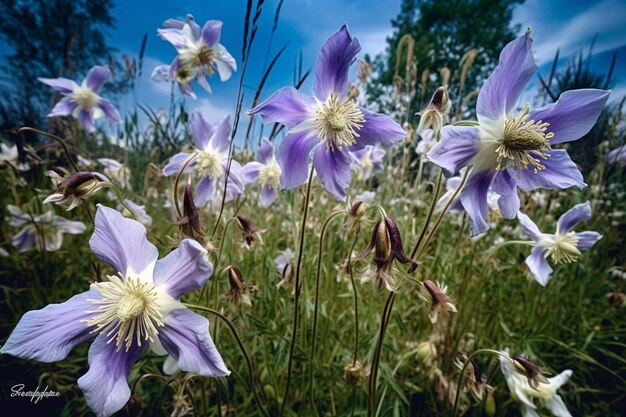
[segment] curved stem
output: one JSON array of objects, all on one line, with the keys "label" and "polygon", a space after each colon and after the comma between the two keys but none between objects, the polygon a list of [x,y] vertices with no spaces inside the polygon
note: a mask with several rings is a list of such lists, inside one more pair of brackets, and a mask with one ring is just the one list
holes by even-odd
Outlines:
[{"label": "curved stem", "polygon": [[195,309],[209,313],[219,318],[229,327],[240,349],[248,368],[249,374],[249,381],[258,407],[264,416],[268,417],[270,416],[266,409],[264,408],[260,399],[258,393],[254,379],[252,363],[243,343],[240,338],[235,327],[229,319],[218,311],[209,308],[191,304],[185,304],[185,306],[189,308]]},{"label": "curved stem", "polygon": [[435,190],[428,214],[415,245],[409,257],[413,260],[423,239],[433,215],[437,200],[438,200],[441,189],[443,178],[443,171],[440,169]]},{"label": "curved stem", "polygon": [[24,140],[23,132],[31,132],[42,135],[54,140],[59,143],[62,147],[67,158],[69,163],[76,172],[80,172],[72,157],[64,141],[59,137],[43,131],[34,128],[28,127],[23,127],[18,130],[18,132]]},{"label": "curved stem", "polygon": [[[220,262],[227,231],[230,225],[235,219],[234,217],[229,219],[225,226],[220,242],[216,260],[214,267],[214,272],[218,270]],[[209,284],[205,284],[202,289],[200,295],[200,300],[202,300],[206,289]],[[217,279],[213,279],[213,285],[217,285]],[[209,296],[206,301],[208,301]]]},{"label": "curved stem", "polygon": [[174,191],[173,195],[174,197],[174,202],[179,218],[183,218],[179,203],[178,194],[179,182],[182,175],[187,166],[198,154],[198,152],[194,152],[193,154],[189,156],[181,166],[175,178]]},{"label": "curved stem", "polygon": [[283,416],[288,398],[291,380],[294,353],[296,344],[299,309],[299,300],[301,288],[300,278],[304,245],[304,239],[306,223],[307,218],[311,187],[314,169],[313,164],[310,169],[305,199],[304,204],[304,208],[301,226],[299,247],[297,263],[295,274],[294,312],[293,321],[292,335],[288,361],[287,378],[285,389],[281,406],[279,416]]},{"label": "curved stem", "polygon": [[120,204],[126,210],[130,213],[133,219],[133,220],[137,220],[137,217],[134,211],[126,204],[118,187],[111,183],[107,182],[103,182],[98,184],[104,188],[108,188],[112,190],[116,196],[117,199]]}]

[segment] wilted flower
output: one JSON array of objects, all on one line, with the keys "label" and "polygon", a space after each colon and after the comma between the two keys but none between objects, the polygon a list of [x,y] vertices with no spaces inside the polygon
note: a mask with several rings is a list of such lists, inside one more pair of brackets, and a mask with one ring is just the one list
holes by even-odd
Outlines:
[{"label": "wilted flower", "polygon": [[176,359],[181,370],[207,376],[223,376],[229,373],[209,334],[209,323],[207,319],[188,310],[179,300],[184,293],[202,287],[212,272],[212,265],[205,260],[206,251],[194,240],[183,240],[178,248],[159,261],[157,248],[146,240],[146,228],[136,221],[124,218],[118,211],[99,205],[96,215],[94,232],[90,240],[91,249],[97,256],[111,265],[116,274],[107,276],[107,281],[92,284],[89,291],[76,295],[64,303],[47,305],[44,309],[27,312],[22,318],[0,352],[26,359],[53,362],[64,359],[75,345],[95,338],[89,350],[89,371],[78,380],[88,405],[99,416],[109,416],[122,408],[131,396],[127,378],[132,366],[149,347],[157,354],[169,353]]},{"label": "wilted flower", "polygon": [[30,168],[27,162],[20,162],[19,155],[17,144],[10,147],[4,144],[5,143],[0,143],[0,166],[4,165],[5,163],[20,171],[28,171]]},{"label": "wilted flower", "polygon": [[461,371],[468,360],[469,362],[467,366],[465,375],[461,375],[461,378],[474,397],[479,400],[482,400],[484,395],[486,386],[482,376],[480,366],[476,360],[472,358],[470,359],[466,353],[460,352],[455,364]]},{"label": "wilted flower", "polygon": [[542,285],[546,285],[553,270],[547,262],[548,256],[555,264],[575,262],[581,254],[581,250],[586,250],[592,247],[603,236],[594,231],[576,232],[571,231],[577,224],[591,218],[591,207],[589,201],[575,206],[558,218],[556,234],[541,233],[536,224],[526,215],[519,211],[518,218],[524,231],[535,243],[530,255],[526,260],[526,264],[537,281]]},{"label": "wilted flower", "polygon": [[205,242],[205,234],[200,224],[199,215],[194,202],[191,184],[189,182],[185,185],[183,197],[183,218],[175,223],[180,226],[180,228],[184,235],[197,241],[203,246]]},{"label": "wilted flower", "polygon": [[393,219],[386,217],[377,222],[374,228],[370,242],[367,248],[360,254],[355,257],[354,260],[360,260],[367,256],[374,250],[374,255],[372,263],[376,270],[370,269],[363,274],[361,278],[361,282],[366,282],[374,279],[376,290],[380,290],[384,286],[389,291],[396,291],[396,286],[392,274],[393,261],[396,260],[403,264],[409,263],[416,267],[418,265],[405,255],[400,233]]},{"label": "wilted flower", "polygon": [[373,171],[378,171],[383,169],[383,158],[386,152],[385,150],[374,146],[366,146],[364,149],[353,151],[350,155],[352,159],[351,167],[359,180],[368,180]]},{"label": "wilted flower", "polygon": [[282,168],[281,183],[288,189],[296,188],[307,180],[310,154],[313,153],[313,166],[325,189],[340,200],[345,200],[347,188],[351,180],[350,169],[351,160],[350,153],[361,149],[365,146],[378,144],[391,145],[403,139],[406,134],[400,126],[388,116],[371,112],[360,107],[353,98],[348,97],[348,71],[360,49],[359,41],[350,35],[345,24],[338,32],[330,37],[322,47],[315,71],[314,97],[305,96],[293,87],[286,87],[277,91],[268,99],[250,111],[249,114],[260,113],[265,123],[281,123],[289,130],[289,134],[282,140],[278,150],[278,161]]},{"label": "wilted flower", "polygon": [[350,363],[344,367],[344,380],[347,385],[352,386],[357,385],[365,379],[367,375],[365,370],[362,364],[358,360],[354,363]]},{"label": "wilted flower", "polygon": [[35,246],[40,250],[55,251],[59,250],[62,246],[64,233],[73,234],[78,234],[82,233],[86,230],[86,226],[82,222],[76,221],[71,221],[57,215],[52,211],[48,211],[40,215],[34,216],[24,212],[19,207],[12,205],[7,205],[7,210],[11,216],[7,220],[9,225],[23,228],[13,238],[12,242],[19,252],[25,252]]},{"label": "wilted flower", "polygon": [[258,285],[248,283],[239,269],[235,267],[229,267],[228,273],[230,288],[225,297],[232,303],[236,305],[240,304],[242,302],[248,306],[252,306],[250,295],[256,293],[259,289]]},{"label": "wilted flower", "polygon": [[417,130],[417,133],[422,134],[426,129],[431,129],[435,132],[439,132],[447,120],[447,115],[450,108],[450,103],[447,89],[444,87],[439,87],[433,95],[428,105],[418,113],[421,117]]},{"label": "wilted flower", "polygon": [[[195,203],[199,206],[203,206],[210,202],[218,199],[223,188],[223,181],[227,171],[231,129],[229,116],[224,117],[218,125],[213,125],[206,120],[198,109],[191,116],[190,124],[192,136],[196,149],[197,155],[186,167],[184,173],[194,172],[199,178],[195,190]],[[232,160],[230,168],[226,193],[226,202],[231,201],[244,192],[245,185],[242,167],[237,161]],[[178,153],[172,157],[163,169],[163,175],[168,176],[177,174],[192,154],[188,153]]]},{"label": "wilted flower", "polygon": [[519,96],[537,69],[532,53],[530,31],[508,44],[501,53],[499,64],[483,85],[477,100],[478,126],[445,126],[441,132],[441,139],[428,154],[428,159],[441,167],[447,176],[451,176],[463,167],[473,165],[473,169],[460,196],[461,203],[471,219],[471,235],[487,232],[487,193],[491,185],[500,196],[498,201],[502,215],[506,218],[514,218],[519,209],[520,205],[517,188],[527,191],[539,188],[562,189],[574,186],[581,188],[585,186],[582,176],[564,149],[552,149],[555,145],[575,140],[585,135],[593,127],[609,96],[609,91],[594,89],[583,89],[564,92],[556,102],[532,111],[526,106],[517,114],[512,114]]},{"label": "wilted flower", "polygon": [[[500,366],[512,396],[517,400],[522,402],[522,413],[524,417],[539,417],[534,399],[538,399],[555,417],[572,417],[560,396],[556,392],[564,383],[568,381],[573,372],[570,370],[565,370],[555,377],[549,378],[545,378],[541,381],[536,381],[531,385],[528,378],[519,372],[526,368],[519,360],[520,356],[512,360],[516,362],[516,367],[514,367],[509,358],[500,356]],[[516,369],[519,362],[521,370]],[[508,357],[508,351],[504,351],[504,352]]]},{"label": "wilted flower", "polygon": [[278,195],[278,192],[281,187],[280,179],[282,171],[276,160],[274,152],[274,148],[271,142],[265,138],[263,138],[260,146],[256,153],[255,161],[247,163],[243,168],[243,174],[247,185],[257,181],[261,187],[259,205],[264,208],[268,207],[274,202]]},{"label": "wilted flower", "polygon": [[344,221],[344,224],[348,225],[354,232],[358,234],[360,232],[363,221],[363,217],[367,209],[367,205],[362,201],[358,200],[353,204],[351,205],[347,211]]},{"label": "wilted flower", "polygon": [[262,245],[262,240],[261,233],[265,231],[260,229],[246,216],[242,215],[237,215],[236,217],[237,223],[240,228],[242,232],[243,237],[248,247],[252,247],[251,246],[255,239],[258,239]]},{"label": "wilted flower", "polygon": [[422,287],[420,289],[419,293],[422,299],[432,304],[428,315],[432,323],[436,323],[439,313],[442,309],[448,312],[456,312],[457,310],[454,303],[452,301],[447,295],[447,285],[436,283],[430,280],[425,280]]},{"label": "wilted flower", "polygon": [[[198,82],[209,94],[211,89],[205,77],[210,77],[217,71],[222,82],[231,77],[233,71],[237,71],[237,65],[234,59],[220,42],[222,22],[217,20],[208,20],[202,28],[194,21],[193,16],[188,15],[185,22],[173,19],[167,20],[164,24],[165,28],[157,30],[159,36],[171,43],[176,49],[178,54],[169,67],[169,81],[176,81],[184,95],[195,97],[189,83],[193,78],[197,78]],[[163,73],[166,69],[160,67],[159,72]]]},{"label": "wilted flower", "polygon": [[95,130],[94,120],[104,117],[115,122],[121,122],[121,118],[119,114],[109,101],[99,96],[98,92],[101,87],[110,77],[110,70],[104,66],[93,66],[80,86],[73,81],[65,78],[58,78],[54,79],[46,78],[37,78],[42,82],[50,86],[56,91],[60,92],[64,97],[55,106],[47,117],[66,116],[72,116],[77,119],[85,131],[92,134]]},{"label": "wilted flower", "polygon": [[46,198],[43,202],[45,204],[52,202],[65,207],[69,211],[101,189],[105,183],[109,183],[108,178],[101,174],[96,172],[77,172],[73,174],[65,173],[66,175],[62,176],[56,172],[51,170],[46,173],[56,185],[56,192]]},{"label": "wilted flower", "polygon": [[124,188],[129,189],[131,188],[130,183],[130,169],[125,165],[113,159],[109,158],[98,158],[97,160],[104,168],[104,174],[113,179],[123,186]]}]

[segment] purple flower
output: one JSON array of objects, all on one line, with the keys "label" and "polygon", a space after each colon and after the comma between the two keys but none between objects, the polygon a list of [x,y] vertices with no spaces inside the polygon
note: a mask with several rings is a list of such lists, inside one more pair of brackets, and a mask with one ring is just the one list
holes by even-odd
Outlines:
[{"label": "purple flower", "polygon": [[351,152],[352,163],[351,166],[352,169],[360,180],[368,180],[374,170],[378,171],[383,169],[383,158],[386,152],[385,150],[378,147],[368,145],[365,148]]},{"label": "purple flower", "polygon": [[622,164],[626,163],[626,145],[617,148],[609,152],[606,157],[606,161],[609,163],[618,163]]},{"label": "purple flower", "polygon": [[[128,199],[124,199],[124,203],[132,210],[136,220],[142,224],[147,227],[151,226],[153,221],[151,216],[147,212],[144,205],[138,204]],[[131,215],[125,207],[118,203],[116,209],[126,217],[130,217]]]},{"label": "purple flower", "polygon": [[428,159],[441,167],[449,177],[463,167],[473,165],[473,169],[460,197],[463,206],[471,220],[471,235],[487,232],[487,191],[491,185],[500,198],[498,202],[502,215],[506,218],[514,218],[520,206],[517,188],[527,191],[539,188],[562,189],[574,186],[581,188],[586,187],[581,174],[564,149],[552,149],[554,145],[576,140],[588,133],[595,123],[609,96],[609,91],[594,89],[571,90],[563,93],[555,103],[531,111],[526,105],[518,114],[512,114],[518,98],[537,69],[531,50],[532,40],[529,32],[508,44],[501,53],[499,64],[483,85],[477,100],[478,126],[445,126],[441,132],[442,138],[427,155]]},{"label": "purple flower", "polygon": [[243,168],[243,173],[246,184],[257,182],[261,185],[260,202],[260,206],[264,208],[268,207],[274,202],[278,195],[278,191],[281,186],[280,179],[282,171],[276,160],[273,146],[271,142],[263,137],[260,147],[257,151],[255,160],[246,164]]},{"label": "purple flower", "polygon": [[217,71],[222,82],[228,80],[237,68],[235,60],[220,42],[222,21],[210,20],[201,28],[194,20],[192,15],[187,15],[185,22],[174,19],[170,19],[163,23],[165,28],[157,30],[159,36],[171,43],[176,48],[178,55],[169,67],[169,74],[165,76],[165,67],[157,67],[153,73],[152,78],[158,80],[177,81],[182,94],[196,98],[189,83],[195,78],[204,89],[210,93],[211,89],[205,77],[210,76]]},{"label": "purple flower", "polygon": [[288,189],[296,188],[307,180],[309,157],[313,154],[313,165],[325,189],[340,200],[345,200],[347,188],[351,180],[350,169],[351,160],[350,153],[362,149],[367,145],[383,144],[388,145],[394,144],[406,136],[405,131],[388,116],[368,111],[358,106],[355,100],[348,96],[348,71],[360,49],[359,41],[350,35],[345,24],[340,30],[329,38],[321,49],[315,70],[314,97],[305,96],[293,87],[285,87],[277,91],[268,99],[250,111],[249,114],[260,113],[265,123],[280,123],[289,129],[289,133],[282,141],[278,150],[278,160],[282,170],[281,183]]},{"label": "purple flower", "polygon": [[99,96],[98,92],[100,88],[110,77],[110,72],[108,68],[104,66],[94,66],[90,70],[80,86],[73,81],[65,78],[58,78],[54,79],[44,78],[37,78],[42,82],[50,86],[56,91],[60,92],[64,97],[57,103],[48,116],[48,117],[67,116],[71,115],[77,119],[85,131],[89,133],[95,132],[95,127],[94,120],[104,117],[115,122],[121,122],[121,118],[118,112],[109,101]]},{"label": "purple flower", "polygon": [[9,225],[23,228],[13,238],[12,244],[21,252],[25,252],[36,246],[39,250],[56,251],[61,248],[63,241],[63,234],[78,234],[82,233],[86,230],[86,226],[81,222],[68,220],[60,216],[55,215],[53,211],[48,211],[40,215],[35,216],[24,212],[18,207],[13,205],[7,205],[7,210],[11,216],[7,220]]},{"label": "purple flower", "polygon": [[[224,117],[218,125],[213,125],[205,120],[200,111],[196,110],[192,115],[190,122],[192,137],[198,154],[185,169],[185,173],[195,172],[199,179],[195,191],[195,202],[197,206],[203,206],[212,201],[217,201],[220,197],[220,193],[223,189],[223,182],[227,169],[231,129],[229,116]],[[231,201],[243,193],[245,186],[243,170],[238,161],[232,160],[229,174],[226,198],[226,202]],[[185,162],[193,154],[189,153],[178,153],[172,157],[163,169],[164,176],[176,175]]]},{"label": "purple flower", "polygon": [[548,256],[555,264],[575,262],[581,254],[581,251],[589,249],[603,236],[594,231],[576,232],[571,231],[578,223],[591,218],[591,207],[589,201],[575,206],[560,217],[557,223],[556,234],[541,233],[536,224],[526,215],[520,212],[517,216],[524,231],[535,243],[530,255],[526,260],[526,264],[535,278],[540,284],[545,286],[549,280],[552,269],[547,261]]},{"label": "purple flower", "polygon": [[77,381],[89,406],[97,416],[109,416],[121,409],[131,396],[127,379],[132,366],[149,347],[158,354],[168,353],[176,359],[181,370],[207,376],[223,376],[229,373],[208,332],[209,323],[207,319],[188,310],[179,300],[184,293],[202,287],[212,272],[212,265],[205,260],[206,250],[192,240],[183,240],[178,248],[159,261],[157,248],[147,241],[145,227],[110,208],[99,206],[96,214],[95,229],[90,241],[91,251],[113,267],[116,273],[107,277],[107,281],[92,284],[90,290],[79,294],[60,304],[52,304],[40,310],[27,312],[22,318],[0,352],[22,358],[50,362],[63,360],[75,345],[95,338],[89,350],[89,371]]}]

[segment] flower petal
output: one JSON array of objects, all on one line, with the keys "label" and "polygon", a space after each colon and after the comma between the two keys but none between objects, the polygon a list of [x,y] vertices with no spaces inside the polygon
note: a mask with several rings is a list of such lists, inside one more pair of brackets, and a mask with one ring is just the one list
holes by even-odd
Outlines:
[{"label": "flower petal", "polygon": [[274,148],[271,142],[267,138],[263,138],[259,147],[256,153],[256,160],[263,164],[267,164],[273,159],[274,155]]},{"label": "flower petal", "polygon": [[[163,175],[168,176],[172,175],[177,174],[182,166],[185,162],[192,154],[186,153],[178,153],[172,157],[163,169]],[[188,174],[192,171],[193,167],[194,161],[191,161],[185,168],[184,173]]]},{"label": "flower petal", "polygon": [[351,177],[350,165],[351,161],[350,154],[346,149],[342,150],[334,150],[327,148],[323,145],[319,145],[315,152],[313,163],[317,174],[325,189],[332,194],[336,198],[341,201],[345,201],[346,197],[346,190],[350,183]]},{"label": "flower petal", "polygon": [[529,116],[529,119],[545,122],[550,124],[547,129],[548,132],[554,133],[554,137],[549,141],[553,145],[576,140],[588,133],[596,122],[600,114],[604,108],[609,97],[610,91],[595,89],[579,89],[577,90],[572,90],[562,93],[556,102],[532,111]]},{"label": "flower petal", "polygon": [[504,115],[508,115],[514,107],[520,95],[525,87],[537,70],[537,66],[532,53],[532,39],[528,30],[524,35],[507,44],[500,54],[498,65],[485,82],[480,90],[477,100],[477,115],[493,120],[497,120]]},{"label": "flower petal", "polygon": [[565,189],[574,186],[581,189],[586,187],[582,175],[575,164],[564,149],[554,149],[550,151],[548,159],[542,161],[546,168],[535,174],[531,165],[528,169],[518,171],[517,183],[518,187],[525,191],[530,191],[538,188],[557,189]]},{"label": "flower petal", "polygon": [[216,128],[213,134],[209,140],[209,144],[211,148],[219,152],[227,152],[230,146],[231,140],[231,134],[230,115],[226,115],[219,123]]},{"label": "flower petal", "polygon": [[226,49],[223,45],[218,44],[213,47],[217,52],[218,56],[215,60],[215,65],[219,76],[221,81],[227,81],[231,76],[233,72],[237,70],[237,65],[235,60],[232,56]]},{"label": "flower petal", "polygon": [[309,159],[310,153],[313,148],[318,142],[317,138],[308,136],[308,131],[288,134],[281,142],[278,149],[277,158],[282,170],[280,182],[286,189],[292,189],[297,187],[306,182],[309,170]]},{"label": "flower petal", "polygon": [[498,207],[503,217],[507,219],[514,219],[520,208],[520,200],[517,191],[515,191],[508,195],[501,195],[498,199]]},{"label": "flower petal", "polygon": [[502,171],[495,174],[492,186],[492,190],[501,196],[498,199],[498,206],[500,211],[504,218],[511,219],[515,218],[520,208],[520,202],[515,181],[508,171]]},{"label": "flower petal", "polygon": [[154,283],[156,286],[161,285],[165,285],[168,294],[173,298],[178,299],[185,293],[203,286],[213,271],[213,266],[205,259],[206,251],[196,240],[184,239],[177,248],[162,259],[158,260],[155,265],[154,274]]},{"label": "flower petal", "polygon": [[287,129],[291,129],[314,115],[314,110],[317,105],[313,98],[305,96],[299,91],[292,87],[283,87],[277,91],[265,101],[247,112],[250,114],[260,114],[265,124],[276,123],[283,124]]},{"label": "flower petal", "polygon": [[20,358],[37,360],[43,362],[51,362],[63,360],[75,346],[88,340],[93,337],[90,333],[91,328],[81,321],[90,319],[93,314],[86,312],[96,308],[87,299],[100,299],[101,297],[97,290],[91,290],[74,296],[65,302],[58,304],[51,304],[42,309],[27,312],[20,320],[9,338],[0,350],[0,353],[13,355]]},{"label": "flower petal", "polygon": [[95,92],[97,92],[100,88],[109,78],[111,73],[108,67],[104,66],[95,66],[90,69],[87,75],[84,82],[88,88]]},{"label": "flower petal", "polygon": [[572,417],[572,414],[568,410],[565,404],[560,396],[554,393],[550,398],[546,399],[544,403],[547,409],[549,409],[554,417]]},{"label": "flower petal", "polygon": [[49,78],[38,78],[39,81],[50,86],[56,91],[60,92],[64,94],[70,94],[79,87],[74,81],[64,78],[57,78],[53,79]]},{"label": "flower petal", "polygon": [[465,210],[468,214],[470,218],[470,234],[473,236],[486,232],[489,228],[486,220],[488,213],[488,209],[487,194],[495,172],[488,170],[477,172],[471,172],[466,184],[461,192],[460,197],[461,202]]},{"label": "flower petal", "polygon": [[128,383],[128,375],[133,365],[147,348],[148,344],[138,347],[134,343],[128,351],[122,349],[116,351],[116,343],[107,343],[106,335],[99,335],[90,347],[88,355],[89,361],[89,371],[78,380],[78,385],[83,392],[87,403],[91,410],[99,417],[106,417],[110,416],[122,408],[130,397],[130,389]]},{"label": "flower petal", "polygon": [[575,227],[579,223],[586,220],[590,219],[592,215],[591,206],[589,201],[576,205],[571,208],[560,217],[557,223],[557,230],[556,234],[560,236],[565,234]]},{"label": "flower petal", "polygon": [[521,212],[517,212],[517,216],[521,226],[525,234],[536,242],[542,239],[541,238],[542,234],[537,225],[525,214]]},{"label": "flower petal", "polygon": [[578,240],[576,245],[579,250],[586,250],[594,246],[596,242],[600,240],[603,236],[599,233],[594,231],[588,231],[584,232],[574,233]]},{"label": "flower petal", "polygon": [[265,208],[269,207],[276,199],[278,197],[278,193],[276,189],[268,186],[263,186],[261,190],[260,197],[260,207]]},{"label": "flower petal", "polygon": [[197,184],[195,190],[195,195],[194,202],[198,207],[202,207],[206,205],[215,195],[215,183],[214,179],[206,176],[203,176]]},{"label": "flower petal", "polygon": [[344,24],[339,31],[330,37],[321,48],[318,60],[316,64],[315,71],[316,79],[313,87],[315,96],[322,101],[325,101],[330,93],[334,92],[343,97],[347,91],[348,87],[348,71],[361,48],[357,39],[352,37],[348,31],[347,24]]},{"label": "flower petal", "polygon": [[205,119],[200,110],[195,110],[192,115],[190,121],[190,127],[194,143],[197,149],[201,150],[205,149],[208,143],[210,138],[215,134],[215,127]]},{"label": "flower petal", "polygon": [[478,151],[479,140],[479,131],[476,127],[458,126],[446,126],[441,131],[441,140],[433,146],[427,154],[427,159],[442,168],[446,176],[451,176],[467,165],[471,159],[475,156]]},{"label": "flower petal", "polygon": [[550,276],[553,271],[545,258],[546,252],[545,248],[537,246],[531,250],[531,254],[527,257],[525,262],[537,282],[544,286],[546,285],[550,278]]},{"label": "flower petal", "polygon": [[196,373],[201,375],[214,377],[225,376],[230,374],[214,344],[209,333],[209,320],[184,308],[175,310],[165,317],[165,326],[160,329],[159,338],[163,346],[178,362],[178,366],[182,371]]},{"label": "flower petal", "polygon": [[201,32],[201,36],[204,41],[208,46],[212,46],[220,41],[220,38],[223,22],[216,20],[208,20],[204,25]]},{"label": "flower petal", "polygon": [[89,242],[92,250],[98,257],[106,262],[125,277],[131,274],[152,278],[154,265],[158,256],[157,248],[146,239],[146,228],[139,222],[126,218],[116,210],[102,205],[98,205],[95,220],[94,232]]},{"label": "flower petal", "polygon": [[356,138],[357,144],[368,145],[392,145],[399,142],[406,137],[406,131],[395,121],[390,117],[386,115],[369,111],[361,107],[361,111],[365,120],[361,129],[357,130],[359,137]]},{"label": "flower petal", "polygon": [[181,29],[173,28],[167,28],[163,29],[157,29],[157,34],[163,39],[171,43],[178,51],[183,50],[187,48],[187,39],[183,34]]},{"label": "flower petal", "polygon": [[35,231],[32,227],[27,227],[23,229],[13,237],[12,242],[13,246],[17,248],[20,253],[26,252],[32,248],[36,243],[36,238]]},{"label": "flower petal", "polygon": [[255,182],[258,178],[260,171],[264,165],[259,162],[253,161],[247,163],[243,168],[243,173],[246,184],[250,184]]},{"label": "flower petal", "polygon": [[103,112],[108,119],[118,123],[120,123],[122,120],[118,112],[108,100],[101,98],[98,101],[98,106]]},{"label": "flower petal", "polygon": [[95,129],[94,118],[92,112],[83,109],[79,111],[78,116],[78,120],[81,125],[86,132],[91,133],[95,132],[96,128]]},{"label": "flower petal", "polygon": [[564,370],[559,374],[553,377],[549,378],[548,379],[549,383],[555,390],[558,389],[567,382],[568,382],[574,372],[571,370]]},{"label": "flower petal", "polygon": [[50,112],[47,117],[66,116],[70,116],[74,111],[77,108],[78,104],[69,97],[65,97],[59,101]]}]

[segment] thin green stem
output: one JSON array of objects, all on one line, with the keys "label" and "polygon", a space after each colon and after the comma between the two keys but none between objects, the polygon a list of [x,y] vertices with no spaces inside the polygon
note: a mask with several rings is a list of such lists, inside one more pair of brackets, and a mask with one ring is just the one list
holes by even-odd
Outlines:
[{"label": "thin green stem", "polygon": [[440,169],[433,197],[426,219],[423,225],[418,238],[414,247],[409,257],[412,259],[414,258],[420,246],[433,215],[436,204],[441,190],[441,186],[443,181],[443,171]]},{"label": "thin green stem", "polygon": [[243,343],[234,325],[226,316],[215,310],[206,307],[185,303],[186,307],[209,313],[219,318],[228,326],[240,349],[248,368],[249,374],[249,382],[251,386],[257,406],[264,416],[268,417],[270,416],[268,412],[264,407],[259,396],[254,379],[252,363]]},{"label": "thin green stem", "polygon": [[[358,241],[358,234],[356,234],[352,245],[351,245],[347,260],[347,266],[349,274],[354,295],[354,309],[355,331],[354,344],[353,367],[355,367],[357,362],[358,357],[359,335],[359,317],[358,298],[358,294],[354,278],[352,263],[352,255],[355,247]],[[356,386],[352,388],[351,401],[351,417],[354,416],[356,400]]]},{"label": "thin green stem", "polygon": [[313,164],[310,169],[304,204],[304,208],[300,232],[300,238],[298,255],[295,274],[294,310],[292,334],[288,362],[287,377],[285,389],[281,406],[279,416],[283,416],[288,398],[291,381],[294,355],[297,337],[297,331],[299,312],[299,302],[301,287],[300,277],[304,247],[304,238],[306,230],[306,222],[308,214],[309,201],[314,169]]},{"label": "thin green stem", "polygon": [[98,185],[104,188],[108,188],[112,190],[114,193],[118,201],[123,208],[130,213],[133,219],[133,220],[137,220],[137,217],[135,213],[126,203],[118,187],[111,183],[107,182],[102,182]]}]

